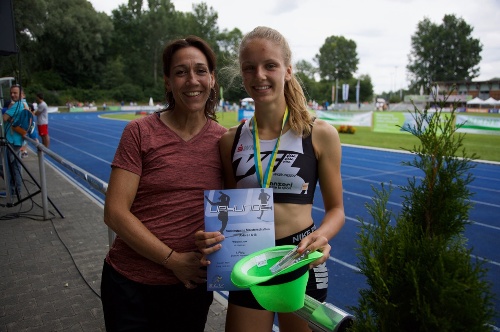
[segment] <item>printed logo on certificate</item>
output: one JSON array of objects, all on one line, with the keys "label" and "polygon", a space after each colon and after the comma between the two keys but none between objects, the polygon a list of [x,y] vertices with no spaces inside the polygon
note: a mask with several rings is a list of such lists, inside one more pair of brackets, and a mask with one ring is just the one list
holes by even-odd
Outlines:
[{"label": "printed logo on certificate", "polygon": [[205,231],[210,232],[219,231],[225,236],[221,249],[209,255],[208,258],[211,262],[207,271],[207,289],[216,291],[241,290],[232,284],[230,277],[233,267],[241,258],[260,250],[275,246],[274,212],[272,188],[252,188],[250,189],[210,190],[205,191]]}]

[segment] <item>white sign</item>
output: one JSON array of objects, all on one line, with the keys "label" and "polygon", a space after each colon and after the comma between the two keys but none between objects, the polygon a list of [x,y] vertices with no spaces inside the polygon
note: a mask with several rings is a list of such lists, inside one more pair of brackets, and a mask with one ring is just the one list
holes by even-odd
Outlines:
[{"label": "white sign", "polygon": [[344,102],[348,100],[349,86],[348,84],[343,84],[342,87],[342,94]]}]

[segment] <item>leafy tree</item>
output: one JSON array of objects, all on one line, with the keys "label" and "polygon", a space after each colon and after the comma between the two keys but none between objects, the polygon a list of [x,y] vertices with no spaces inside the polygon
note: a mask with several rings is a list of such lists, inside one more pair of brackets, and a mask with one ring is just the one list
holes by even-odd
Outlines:
[{"label": "leafy tree", "polygon": [[314,100],[324,102],[325,95],[326,94],[322,93],[324,89],[316,80],[315,76],[319,70],[310,62],[305,60],[300,60],[295,64],[294,68],[294,72],[300,83],[304,91],[307,100],[310,101]]},{"label": "leafy tree", "polygon": [[[335,84],[334,82],[322,80],[323,81],[317,82],[313,85],[315,86],[311,92],[308,98],[308,100],[314,100],[319,103],[318,104],[322,105],[323,104],[327,101],[331,104],[333,104],[334,100],[334,98],[332,98],[332,88]],[[341,96],[340,93],[339,96]]]},{"label": "leafy tree", "polygon": [[[154,97],[155,101],[163,97],[162,63],[161,54],[166,43],[172,39],[192,34],[198,35],[208,41],[216,53],[218,64],[217,77],[222,88],[224,100],[237,101],[248,96],[242,85],[237,62],[239,44],[244,34],[237,28],[220,30],[217,23],[218,13],[204,2],[194,5],[191,12],[177,12],[170,0],[147,0],[147,9],[144,0],[129,0],[115,9],[110,16],[96,12],[87,0],[39,0],[34,2],[30,0],[16,0],[14,5],[17,39],[21,51],[19,55],[10,56],[0,63],[0,75],[18,77],[22,69],[22,82],[27,89],[31,84],[33,89],[53,93],[61,100],[88,100],[92,94],[106,102],[114,96],[118,97],[130,92],[135,96]],[[336,77],[349,83],[353,90],[355,85],[351,83],[357,62],[354,43],[343,38],[331,36],[327,41],[334,42],[337,55],[335,65],[340,71],[336,76],[324,76],[322,82],[316,81],[320,69],[305,60],[296,64],[295,71],[301,82],[308,98],[322,103],[331,98],[331,79]],[[356,64],[348,74],[340,69],[345,69],[343,59],[346,54]],[[332,48],[331,44],[325,45],[321,54],[326,56]],[[232,68],[231,81],[223,70]],[[362,79],[361,99],[365,92]],[[348,52],[351,45],[355,56]],[[355,93],[351,91],[350,96],[355,99]],[[321,64],[329,64],[321,59]],[[92,89],[88,94],[84,89]]]},{"label": "leafy tree", "polygon": [[212,7],[208,7],[206,3],[202,2],[198,4],[193,4],[191,13],[187,13],[186,17],[187,27],[183,34],[193,34],[207,41],[216,53],[219,51],[219,46],[216,39],[219,37],[219,29],[217,24],[218,14]]},{"label": "leafy tree", "polygon": [[118,8],[112,11],[112,20],[114,28],[113,38],[111,44],[110,55],[111,59],[117,59],[121,57],[125,72],[124,74],[128,77],[130,81],[141,86],[147,85],[148,78],[152,78],[151,66],[150,62],[152,57],[149,54],[149,46],[144,45],[148,32],[144,27],[145,25],[142,19],[142,12],[138,11],[137,7],[124,5],[120,5]]},{"label": "leafy tree", "polygon": [[314,67],[314,65],[308,61],[304,60],[299,60],[295,65],[295,74],[299,74],[300,72],[301,78],[307,78],[310,80],[315,80],[315,76],[318,72],[318,68]]},{"label": "leafy tree", "polygon": [[491,284],[485,280],[486,272],[483,261],[471,261],[472,249],[467,248],[464,233],[465,227],[469,222],[468,213],[471,207],[471,193],[468,188],[474,178],[469,171],[474,167],[471,161],[475,154],[469,156],[463,148],[464,134],[456,135],[454,121],[455,109],[450,113],[444,113],[440,110],[433,113],[416,109],[413,114],[415,125],[401,127],[419,139],[420,145],[413,148],[414,159],[402,164],[414,167],[422,172],[422,176],[410,178],[406,186],[399,186],[403,193],[402,212],[396,216],[387,207],[392,188],[374,189],[375,195],[372,204],[366,205],[374,223],[362,222],[359,238],[359,266],[362,274],[367,278],[368,288],[360,291],[359,305],[353,309],[356,317],[353,331],[491,331],[489,324],[494,315],[492,300]]},{"label": "leafy tree", "polygon": [[[370,75],[362,75],[358,78],[352,78],[346,81],[345,82],[347,84],[349,85],[348,102],[352,103],[356,103],[356,91],[359,80],[359,102],[370,101],[373,99],[373,86]],[[339,90],[341,87],[343,82],[339,82]],[[340,95],[341,90],[339,92],[339,99]]]},{"label": "leafy tree", "polygon": [[122,58],[123,57],[119,56],[113,60],[108,61],[108,63],[106,67],[103,71],[100,77],[100,87],[104,89],[108,89],[110,90],[122,84],[127,83],[131,83],[129,76],[125,75],[126,69]]},{"label": "leafy tree", "polygon": [[145,99],[142,89],[137,85],[129,83],[126,83],[116,87],[112,90],[113,96],[115,100],[125,101],[127,103]]},{"label": "leafy tree", "polygon": [[149,6],[149,10],[143,18],[144,20],[144,27],[147,32],[146,39],[144,45],[150,56],[145,58],[149,64],[152,81],[155,86],[159,84],[163,85],[162,57],[162,53],[166,43],[176,35],[176,27],[177,17],[174,6],[170,0],[148,0]]},{"label": "leafy tree", "polygon": [[357,56],[356,45],[355,41],[349,40],[342,36],[331,36],[326,38],[325,42],[321,47],[315,58],[319,66],[319,71],[321,78],[330,81],[334,81],[337,79],[350,79],[357,70],[359,60]]},{"label": "leafy tree", "polygon": [[462,19],[452,15],[445,15],[441,25],[434,24],[427,17],[417,24],[417,30],[411,38],[411,51],[408,57],[409,63],[407,66],[410,76],[411,85],[415,87],[423,86],[428,89],[433,82],[471,80],[479,75],[479,64],[481,57],[482,46],[479,40],[472,37],[471,35],[473,28]]},{"label": "leafy tree", "polygon": [[319,83],[312,79],[303,72],[296,72],[295,74],[302,87],[305,94],[307,100],[315,100],[319,99],[317,97],[321,95],[318,91]]},{"label": "leafy tree", "polygon": [[[306,93],[307,100],[316,100],[318,103],[323,104],[328,101],[330,103],[334,103],[334,98],[332,98],[332,88],[335,84],[335,81],[325,80],[318,82],[316,80],[316,75],[319,70],[314,65],[307,61],[301,60],[295,64],[295,73],[299,79]],[[359,79],[360,85],[360,102],[371,100],[373,95],[373,84],[369,75],[362,75],[357,78],[352,77],[349,79],[339,81],[339,86],[341,87],[343,83],[349,84],[349,97],[348,101],[354,103],[356,100],[356,88]]]},{"label": "leafy tree", "polygon": [[39,58],[39,70],[54,70],[58,72],[66,83],[72,86],[91,87],[98,78],[104,67],[105,51],[109,45],[112,31],[112,23],[106,14],[96,12],[87,0],[75,0],[71,1],[61,0],[52,0],[47,2],[47,19],[44,25],[44,32],[38,39],[37,54]]},{"label": "leafy tree", "polygon": [[39,37],[43,34],[44,28],[44,24],[46,19],[47,5],[46,0],[35,1],[23,0],[16,0],[13,4],[13,10],[16,40],[18,47],[18,54],[12,55],[5,57],[5,61],[0,61],[0,76],[10,76],[21,79],[21,83],[25,86],[30,83],[33,70],[37,63],[37,52]]},{"label": "leafy tree", "polygon": [[243,37],[242,31],[235,27],[233,30],[229,30],[225,29],[221,32],[219,34],[217,38],[218,49],[217,54],[217,61],[218,71],[217,76],[219,84],[223,91],[223,100],[228,101],[236,102],[248,96],[246,92],[243,88],[241,77],[238,75],[234,75],[235,71],[239,73],[238,55],[240,43]]},{"label": "leafy tree", "polygon": [[42,85],[45,89],[54,91],[59,90],[63,90],[67,87],[60,75],[57,71],[49,70],[43,71],[37,71],[32,73],[30,86],[35,84]]},{"label": "leafy tree", "polygon": [[[373,86],[371,78],[368,74],[364,74],[366,75],[360,75],[358,79],[359,79],[360,85],[360,96],[359,98],[360,102],[372,101],[373,99]],[[355,98],[355,93],[354,96]]]},{"label": "leafy tree", "polygon": [[216,40],[218,47],[218,56],[217,60],[219,68],[223,68],[229,66],[233,66],[237,60],[238,56],[239,46],[243,36],[242,32],[237,27],[232,30],[225,29],[218,34]]}]

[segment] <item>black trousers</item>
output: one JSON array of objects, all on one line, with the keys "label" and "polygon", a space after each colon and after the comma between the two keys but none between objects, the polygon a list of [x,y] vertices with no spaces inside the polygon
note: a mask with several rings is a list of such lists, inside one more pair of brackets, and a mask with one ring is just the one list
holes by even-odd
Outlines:
[{"label": "black trousers", "polygon": [[206,291],[206,284],[200,284],[194,289],[186,289],[182,283],[174,285],[146,285],[129,280],[120,274],[105,262],[103,267],[101,285],[101,296],[106,328],[108,332],[122,331],[139,332],[179,331],[194,332],[203,332],[206,322],[209,308],[213,300],[213,292]]}]

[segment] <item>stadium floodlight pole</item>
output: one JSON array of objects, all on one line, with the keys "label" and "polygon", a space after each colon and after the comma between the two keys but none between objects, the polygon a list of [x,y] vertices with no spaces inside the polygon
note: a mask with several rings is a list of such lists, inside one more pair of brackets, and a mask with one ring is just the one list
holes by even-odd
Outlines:
[{"label": "stadium floodlight pole", "polygon": [[338,68],[336,68],[335,71],[335,96],[334,107],[334,111],[337,107],[338,99],[338,87],[339,89],[338,82]]},{"label": "stadium floodlight pole", "polygon": [[338,82],[338,78],[336,78],[335,89],[335,108],[337,108],[338,98],[338,87],[339,89]]},{"label": "stadium floodlight pole", "polygon": [[354,317],[348,313],[336,307],[329,303],[322,303],[307,295],[305,297],[304,306],[293,313],[307,321],[310,328],[315,332],[340,332],[347,331],[347,329],[351,327],[354,321]]}]

